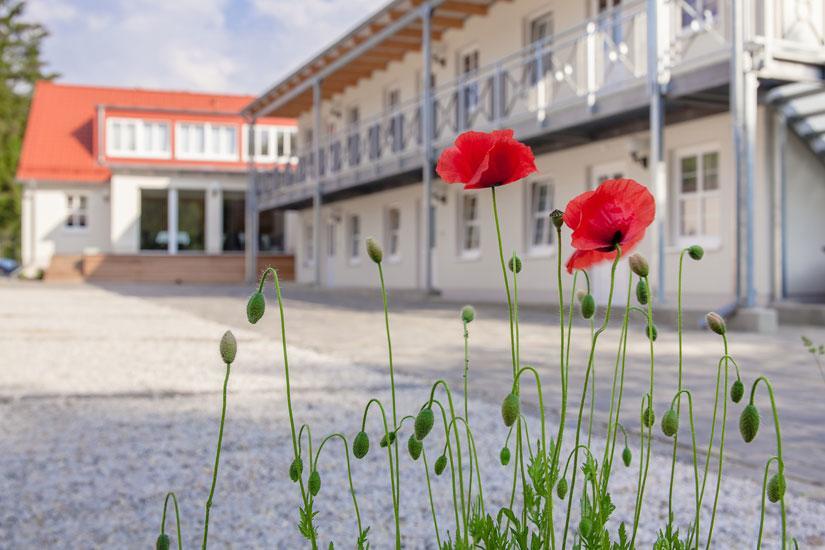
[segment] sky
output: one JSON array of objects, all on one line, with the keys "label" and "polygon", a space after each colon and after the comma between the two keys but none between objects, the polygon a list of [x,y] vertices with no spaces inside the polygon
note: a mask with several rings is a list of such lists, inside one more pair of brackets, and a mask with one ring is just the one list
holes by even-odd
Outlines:
[{"label": "sky", "polygon": [[384,4],[388,0],[28,0],[26,19],[42,23],[51,32],[43,47],[48,70],[60,73],[59,81],[67,83],[235,93],[259,94]]}]

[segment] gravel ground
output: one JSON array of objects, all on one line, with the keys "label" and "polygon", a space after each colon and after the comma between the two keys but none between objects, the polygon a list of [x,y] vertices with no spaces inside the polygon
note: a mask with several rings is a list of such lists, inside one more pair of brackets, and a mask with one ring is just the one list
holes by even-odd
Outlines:
[{"label": "gravel ground", "polygon": [[[0,285],[0,317],[5,362],[0,369],[0,492],[0,547],[145,548],[152,545],[158,531],[164,491],[174,489],[180,498],[185,547],[198,546],[220,414],[220,387],[224,373],[216,347],[224,326],[178,311],[84,286],[70,291],[55,287]],[[298,489],[286,476],[291,454],[279,342],[250,330],[234,330],[239,342],[238,358],[232,373],[221,469],[210,524],[210,542],[215,548],[304,547],[296,529]],[[340,430],[350,438],[358,429],[364,404],[371,395],[389,400],[387,370],[337,359],[299,347],[289,349],[297,421],[311,423],[316,445],[321,435]],[[752,548],[759,514],[760,472],[731,463],[724,478],[714,536],[714,548]],[[377,452],[378,419],[370,419],[373,448],[365,460],[353,462],[353,476],[364,525],[370,525],[370,540],[374,548],[391,547],[393,524],[385,454]],[[319,468],[324,482],[317,501],[320,540],[335,540],[340,548],[353,547],[356,533],[340,442],[325,447]],[[471,401],[470,414],[479,451],[486,499],[490,508],[497,508],[508,493],[510,470],[498,465],[497,455],[506,435],[495,402]],[[422,463],[413,463],[405,454],[402,460],[402,532],[406,548],[435,548]],[[656,441],[638,547],[650,548],[656,530],[665,523],[669,446]],[[799,495],[792,481],[787,494],[789,529],[804,548],[825,547],[825,502]],[[610,484],[618,521],[631,521],[637,471],[619,466]],[[679,463],[674,501],[677,518],[686,524],[692,514],[693,474],[691,466]],[[399,411],[414,411],[427,394],[428,381],[409,375],[397,376]],[[441,529],[452,529],[449,484],[446,476],[433,480]],[[770,506],[766,529],[766,547],[775,547],[778,530],[777,506]],[[439,438],[427,439],[428,458],[433,461],[438,452]],[[634,466],[638,466],[638,440],[633,437]],[[535,417],[528,418],[535,438],[539,424]]]}]

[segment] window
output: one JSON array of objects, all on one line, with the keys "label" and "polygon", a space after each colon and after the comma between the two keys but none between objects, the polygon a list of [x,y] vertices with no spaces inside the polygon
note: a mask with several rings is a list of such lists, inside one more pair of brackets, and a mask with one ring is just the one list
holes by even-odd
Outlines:
[{"label": "window", "polygon": [[719,152],[706,150],[679,156],[677,163],[678,174],[677,178],[678,190],[677,212],[679,245],[686,244],[701,244],[718,247],[720,236]]},{"label": "window", "polygon": [[391,260],[398,260],[400,257],[400,231],[401,213],[399,208],[391,207],[386,211],[386,238],[388,257]]},{"label": "window", "polygon": [[552,247],[554,239],[554,232],[550,217],[552,211],[553,193],[553,186],[548,182],[533,182],[529,187],[529,203],[530,215],[528,220],[529,226],[529,250],[533,253],[549,253]]},{"label": "window", "polygon": [[237,127],[230,125],[225,125],[206,123],[179,123],[176,128],[176,156],[181,159],[200,160],[206,159],[211,160],[237,160]]},{"label": "window", "polygon": [[314,262],[314,229],[311,222],[307,222],[304,227],[304,251],[305,255],[304,262],[307,266]]},{"label": "window", "polygon": [[206,219],[205,190],[178,190],[178,222],[177,243],[179,251],[200,252],[205,250],[205,227]]},{"label": "window", "polygon": [[121,157],[145,157],[166,158],[170,157],[169,124],[165,122],[126,118],[109,118],[107,122],[106,139],[107,143],[106,147],[108,156]]},{"label": "window", "polygon": [[335,256],[336,254],[337,236],[336,223],[334,219],[330,219],[327,223],[327,256],[331,258]]},{"label": "window", "polygon": [[480,64],[480,54],[478,49],[471,49],[459,55],[459,76],[463,79],[462,92],[463,107],[462,118],[462,128],[470,127],[472,118],[480,101],[479,81],[475,78],[478,72]]},{"label": "window", "polygon": [[474,194],[463,194],[459,196],[460,198],[460,214],[459,218],[460,222],[459,235],[460,241],[459,246],[459,250],[462,256],[467,256],[471,257],[479,255],[480,245],[480,225],[478,209],[478,197]]},{"label": "window", "polygon": [[285,127],[269,125],[254,125],[254,142],[249,140],[249,128],[245,126],[244,137],[245,142],[244,153],[244,159],[248,159],[252,154],[257,162],[285,162],[296,153],[295,138],[296,129],[292,127]]},{"label": "window", "polygon": [[545,12],[528,21],[527,32],[527,42],[534,50],[530,73],[531,75],[531,84],[535,85],[546,75],[552,71],[553,66],[552,54],[548,51],[548,47],[551,41],[553,30],[553,20],[551,12]]},{"label": "window", "polygon": [[64,226],[68,229],[83,229],[87,227],[88,203],[88,199],[86,195],[74,194],[66,194],[67,213]]},{"label": "window", "polygon": [[169,236],[167,229],[168,219],[168,191],[164,189],[141,189],[141,207],[139,223],[140,245],[140,250],[168,250]]},{"label": "window", "polygon": [[351,261],[356,261],[360,259],[361,247],[360,240],[361,242],[361,236],[360,217],[357,215],[351,215],[349,219],[349,256]]},{"label": "window", "polygon": [[242,191],[223,191],[222,218],[222,251],[226,252],[231,251],[243,251],[245,247],[245,193]]},{"label": "window", "polygon": [[712,24],[718,20],[719,10],[718,0],[685,0],[680,8],[681,12],[681,25],[683,29],[689,29],[694,32],[700,31],[704,23]]}]

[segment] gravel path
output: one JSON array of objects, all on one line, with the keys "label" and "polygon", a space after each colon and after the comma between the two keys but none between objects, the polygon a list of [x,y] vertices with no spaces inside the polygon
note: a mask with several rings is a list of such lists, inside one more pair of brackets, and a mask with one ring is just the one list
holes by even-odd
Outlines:
[{"label": "gravel path", "polygon": [[[152,545],[158,529],[164,491],[174,489],[180,498],[185,547],[198,547],[217,433],[223,370],[216,347],[224,326],[179,311],[89,287],[66,289],[36,285],[1,285],[0,318],[4,359],[0,372],[0,536],[3,547],[110,548],[145,548]],[[285,476],[291,455],[279,343],[252,330],[234,330],[239,342],[238,358],[232,372],[222,464],[210,524],[210,542],[214,548],[303,548],[296,529],[298,490]],[[387,372],[297,347],[289,350],[297,420],[312,424],[314,437],[340,430],[350,438],[358,429],[364,403],[373,395],[389,402]],[[752,548],[758,522],[760,473],[733,463],[726,468],[714,538],[714,548]],[[373,447],[365,461],[353,461],[353,476],[365,525],[369,524],[372,547],[388,548],[394,533],[385,454],[377,452],[378,426],[375,417],[370,422]],[[320,461],[323,484],[317,503],[320,538],[346,548],[354,545],[356,531],[339,442],[330,442]],[[485,497],[490,508],[500,505],[509,488],[509,470],[498,465],[498,452],[506,435],[495,402],[471,401],[470,412],[482,464]],[[421,462],[413,463],[405,454],[402,460],[402,530],[406,548],[435,548]],[[825,502],[799,495],[793,481],[788,489],[789,527],[804,548],[825,546]],[[639,548],[650,547],[656,530],[664,524],[669,460],[656,456],[650,470]],[[617,508],[613,521],[631,521],[637,469],[616,468],[610,490]],[[402,374],[397,377],[400,411],[414,411],[426,396],[429,384],[421,378]],[[693,472],[687,464],[679,464],[674,512],[683,524],[690,518],[693,498]],[[450,529],[451,507],[447,475],[433,481],[440,526]],[[773,548],[778,530],[777,507],[770,506],[766,534]],[[440,441],[432,435],[426,442],[431,464]],[[638,440],[633,438],[634,466],[638,466]],[[654,448],[664,455],[669,447],[657,441]],[[539,420],[529,419],[535,438]]]}]

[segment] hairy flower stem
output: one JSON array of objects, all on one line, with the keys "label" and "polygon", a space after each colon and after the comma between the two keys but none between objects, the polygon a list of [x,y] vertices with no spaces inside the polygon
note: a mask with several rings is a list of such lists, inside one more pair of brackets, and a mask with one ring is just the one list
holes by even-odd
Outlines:
[{"label": "hairy flower stem", "polygon": [[[698,547],[698,536],[700,525],[700,496],[696,438],[694,419],[692,395],[690,390],[678,390],[671,403],[671,410],[676,404],[677,418],[679,413],[678,405],[682,394],[685,394],[688,398],[690,427],[691,431],[692,457],[695,485],[695,505],[694,530],[696,534],[696,544]],[[675,440],[678,430],[673,436]],[[673,517],[669,510],[669,518]],[[672,519],[670,519],[669,524],[671,523]],[[675,461],[675,457],[671,460]]]},{"label": "hairy flower stem", "polygon": [[439,529],[438,525],[437,516],[435,509],[432,491],[431,480],[430,480],[428,463],[426,455],[426,448],[422,448],[422,456],[425,475],[431,512],[437,545],[437,549],[442,547],[441,542]]},{"label": "hairy flower stem", "polygon": [[772,462],[777,461],[778,469],[781,472],[783,468],[780,464],[779,458],[776,456],[772,456],[766,463],[764,471],[761,495],[760,515],[760,519],[756,549],[761,550],[764,527],[765,507],[765,499],[769,470]]},{"label": "hairy flower stem", "polygon": [[575,485],[578,467],[578,455],[580,440],[581,427],[584,405],[587,394],[588,383],[594,360],[596,344],[600,335],[605,331],[608,325],[612,308],[612,300],[614,291],[615,275],[617,265],[621,257],[621,249],[617,245],[616,256],[611,267],[611,274],[607,305],[603,322],[599,329],[593,333],[588,360],[588,364],[585,376],[579,408],[577,422],[574,452],[574,467],[571,481],[569,489],[569,493],[565,523],[562,540],[562,549],[566,549],[567,536],[571,513],[573,496],[575,492]]},{"label": "hairy flower stem", "polygon": [[[726,428],[726,422],[728,398],[728,381],[729,357],[727,336],[723,334],[724,354],[717,369],[717,394],[716,399],[718,399],[719,387],[719,366],[721,366],[721,361],[724,360],[724,382],[721,390],[723,402],[723,411],[721,423],[719,457],[716,485],[706,548],[710,548],[721,483],[724,458],[724,451]],[[699,539],[699,531],[697,526],[696,546],[698,549]],[[709,443],[709,451],[712,446],[713,440],[712,437]],[[714,409],[714,418],[716,413],[716,403]],[[707,473],[707,462],[704,469]],[[709,462],[710,455],[708,454],[707,458]],[[703,482],[703,487],[702,491],[704,491],[704,479]]]},{"label": "hairy flower stem", "polygon": [[182,542],[180,516],[178,502],[176,495],[172,492],[170,492],[165,496],[161,525],[160,534],[165,535],[165,529],[167,510],[169,499],[171,498],[173,502],[175,513],[177,540],[177,545],[179,550],[182,550]]},{"label": "hairy flower stem", "polygon": [[376,398],[371,398],[366,404],[362,419],[361,430],[364,431],[366,423],[366,419],[371,405],[374,404],[378,406],[380,410],[384,428],[384,435],[387,439],[387,454],[391,487],[391,493],[393,504],[394,519],[397,533],[399,532],[399,522],[400,524],[398,494],[396,488],[396,482],[395,469],[392,451],[392,446],[398,446],[397,438],[394,444],[389,444],[389,429],[386,412],[382,403]]},{"label": "hairy flower stem", "polygon": [[339,438],[342,442],[344,446],[348,481],[356,518],[359,535],[363,532],[360,513],[357,501],[356,494],[352,478],[351,466],[349,452],[349,446],[346,437],[339,433],[333,433],[324,438],[321,442],[315,454],[310,470],[313,471],[317,470],[318,461],[322,450],[327,441],[334,438]]},{"label": "hairy flower stem", "polygon": [[516,349],[513,314],[513,306],[503,252],[503,248],[496,196],[496,188],[491,186],[492,198],[492,207],[494,216],[496,231],[499,255],[508,305],[508,315],[509,321],[513,375],[515,380],[517,370]]},{"label": "hairy flower stem", "polygon": [[463,511],[459,513],[459,503],[458,492],[456,488],[456,478],[454,460],[454,455],[450,441],[450,434],[448,428],[450,423],[447,417],[446,409],[440,401],[436,399],[432,399],[431,404],[437,405],[441,412],[443,425],[445,432],[445,447],[450,467],[452,496],[455,518],[456,532],[460,532],[463,515]]},{"label": "hairy flower stem", "polygon": [[210,512],[212,505],[217,479],[224,427],[226,413],[227,393],[227,389],[230,372],[230,364],[226,363],[226,372],[223,385],[222,400],[222,408],[217,447],[214,461],[212,481],[208,499],[205,506],[205,517],[202,548],[204,550],[207,548],[208,529]]}]

